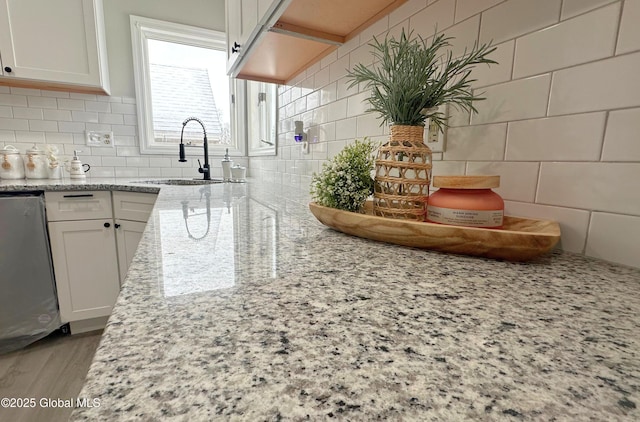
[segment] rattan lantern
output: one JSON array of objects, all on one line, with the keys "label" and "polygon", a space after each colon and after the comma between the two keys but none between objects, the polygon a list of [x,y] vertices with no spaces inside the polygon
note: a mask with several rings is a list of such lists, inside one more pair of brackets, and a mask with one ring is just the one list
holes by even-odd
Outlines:
[{"label": "rattan lantern", "polygon": [[377,155],[375,167],[374,213],[383,217],[424,221],[426,213],[426,201],[429,194],[429,186],[431,178],[432,160],[432,153],[429,147],[424,144],[424,126],[392,125],[390,128],[391,134],[388,142],[380,147]]}]

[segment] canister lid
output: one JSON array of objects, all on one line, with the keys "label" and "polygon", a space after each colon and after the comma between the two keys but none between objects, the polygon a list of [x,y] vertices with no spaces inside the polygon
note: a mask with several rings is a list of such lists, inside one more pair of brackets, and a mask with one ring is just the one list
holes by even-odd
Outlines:
[{"label": "canister lid", "polygon": [[27,154],[37,154],[35,155],[41,154],[45,154],[45,151],[41,149],[39,149],[37,145],[34,144],[34,145],[31,149],[27,150]]},{"label": "canister lid", "polygon": [[19,150],[13,146],[11,145],[7,145],[3,148],[2,153],[5,154],[20,154]]},{"label": "canister lid", "polygon": [[477,176],[433,176],[433,186],[440,188],[465,189],[488,189],[500,187],[500,175],[479,175]]}]

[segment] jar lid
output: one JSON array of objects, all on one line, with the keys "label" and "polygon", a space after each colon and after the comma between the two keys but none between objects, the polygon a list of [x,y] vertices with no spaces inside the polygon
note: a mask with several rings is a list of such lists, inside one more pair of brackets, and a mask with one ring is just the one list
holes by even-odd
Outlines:
[{"label": "jar lid", "polygon": [[477,176],[433,176],[433,186],[440,188],[469,189],[488,189],[500,187],[500,175],[491,175],[489,176],[483,175]]},{"label": "jar lid", "polygon": [[41,149],[39,149],[37,145],[34,144],[33,148],[27,150],[27,154],[37,154],[35,155],[41,154],[45,154],[45,151]]},{"label": "jar lid", "polygon": [[3,153],[6,154],[20,154],[20,153],[18,149],[11,145],[6,145],[3,150]]}]

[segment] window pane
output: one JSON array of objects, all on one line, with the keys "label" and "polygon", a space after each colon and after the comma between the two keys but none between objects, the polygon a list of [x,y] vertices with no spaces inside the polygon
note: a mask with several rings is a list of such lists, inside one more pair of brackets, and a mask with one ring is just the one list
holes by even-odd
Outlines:
[{"label": "window pane", "polygon": [[[222,51],[151,39],[148,39],[149,66],[154,134],[155,141],[160,145],[179,143],[183,121],[189,117],[196,117],[203,121],[207,132],[208,141],[212,145],[218,144],[227,145],[231,144],[230,123],[229,80],[226,74],[226,53]],[[201,127],[196,123],[189,123],[184,129],[184,141],[201,145],[203,138]]]}]

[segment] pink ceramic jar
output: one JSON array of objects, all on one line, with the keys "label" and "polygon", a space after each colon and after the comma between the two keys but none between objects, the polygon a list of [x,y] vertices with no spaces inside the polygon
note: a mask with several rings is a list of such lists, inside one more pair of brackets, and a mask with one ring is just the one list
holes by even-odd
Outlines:
[{"label": "pink ceramic jar", "polygon": [[504,202],[502,198],[490,189],[499,187],[500,176],[434,176],[432,185],[440,189],[428,196],[427,213],[427,221],[437,223],[461,226],[485,228],[499,228],[503,225],[504,207]]}]

